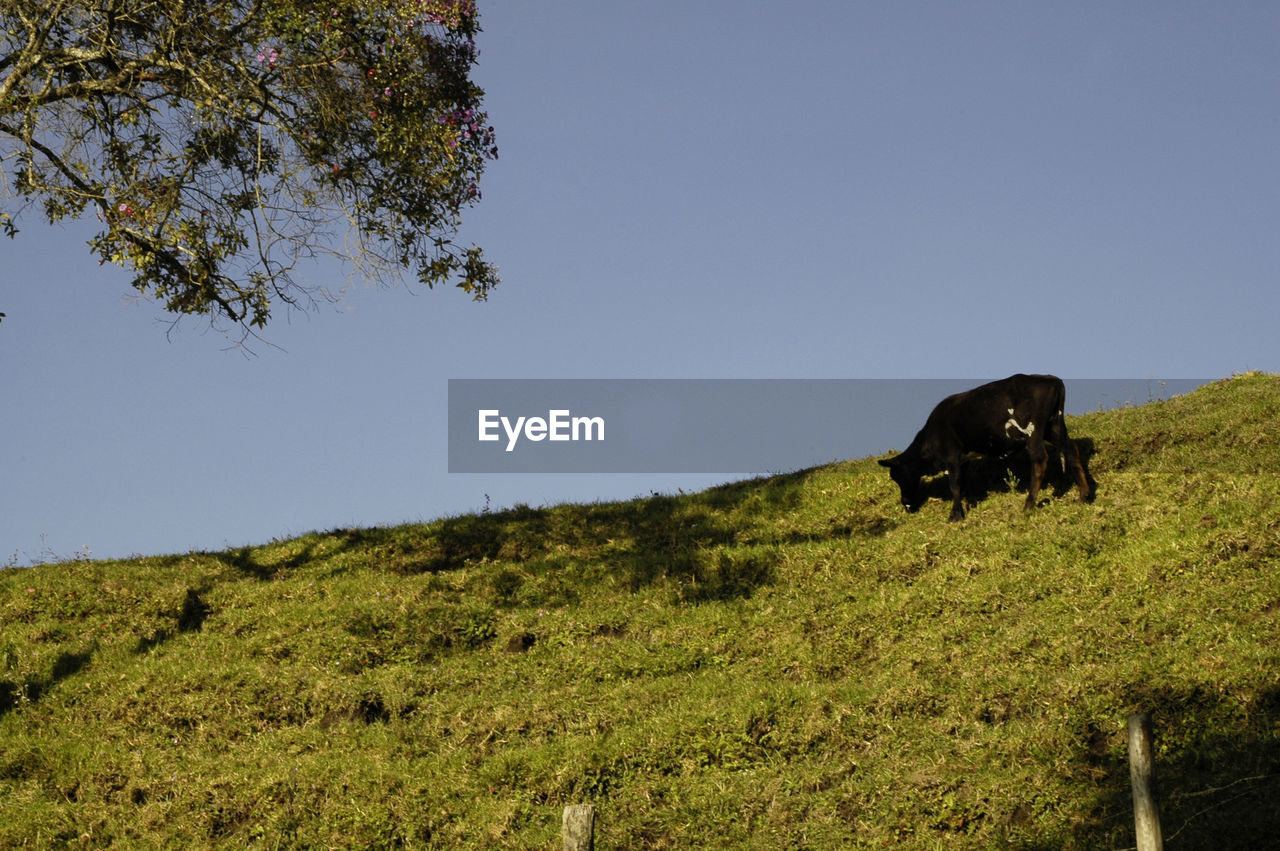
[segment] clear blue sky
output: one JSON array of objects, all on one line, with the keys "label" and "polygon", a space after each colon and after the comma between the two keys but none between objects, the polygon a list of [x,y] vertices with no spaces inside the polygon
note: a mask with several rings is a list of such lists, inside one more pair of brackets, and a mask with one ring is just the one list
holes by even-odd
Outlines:
[{"label": "clear blue sky", "polygon": [[[501,149],[462,232],[501,266],[504,284],[482,305],[455,291],[353,290],[341,308],[277,317],[251,359],[189,321],[167,337],[167,321],[153,303],[129,303],[126,275],[97,265],[84,245],[89,226],[51,228],[32,216],[0,251],[0,543],[0,563],[88,551],[104,557],[214,549],[342,526],[400,523],[493,506],[617,498],[712,484],[724,476],[492,476],[447,474],[445,430],[447,378],[996,377],[1016,371],[1050,371],[1066,377],[1218,377],[1249,369],[1280,370],[1276,327],[1280,311],[1280,7],[1273,3],[643,2],[481,0],[480,81]],[[319,267],[317,283],[341,285],[341,269]],[[842,457],[890,448],[849,446]]]}]

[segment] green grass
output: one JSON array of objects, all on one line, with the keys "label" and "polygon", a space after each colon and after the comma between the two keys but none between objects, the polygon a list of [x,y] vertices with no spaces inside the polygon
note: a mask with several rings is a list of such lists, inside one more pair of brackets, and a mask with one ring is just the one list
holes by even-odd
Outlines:
[{"label": "green grass", "polygon": [[1089,448],[1098,499],[1089,506],[1064,493],[1028,515],[998,470],[974,496],[966,521],[949,525],[945,501],[932,500],[915,516],[903,512],[890,479],[870,458],[728,485],[695,494],[458,516],[419,526],[335,531],[251,548],[124,561],[79,561],[0,571],[0,847],[130,846],[556,848],[563,806],[595,803],[598,848],[791,847],[1121,848],[1134,845],[1124,734],[1127,713],[1152,712],[1164,832],[1169,848],[1260,847],[1280,832],[1280,434],[1280,377],[1249,373],[1171,400],[1070,419],[1071,433]]}]

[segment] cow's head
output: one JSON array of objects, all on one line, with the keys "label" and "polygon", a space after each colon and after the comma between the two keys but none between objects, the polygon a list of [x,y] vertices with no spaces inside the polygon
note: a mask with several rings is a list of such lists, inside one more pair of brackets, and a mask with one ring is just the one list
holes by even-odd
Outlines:
[{"label": "cow's head", "polygon": [[919,510],[926,500],[921,483],[921,479],[923,474],[918,465],[907,458],[903,453],[892,458],[878,460],[880,465],[888,468],[892,479],[900,487],[902,504],[907,511],[913,513]]}]

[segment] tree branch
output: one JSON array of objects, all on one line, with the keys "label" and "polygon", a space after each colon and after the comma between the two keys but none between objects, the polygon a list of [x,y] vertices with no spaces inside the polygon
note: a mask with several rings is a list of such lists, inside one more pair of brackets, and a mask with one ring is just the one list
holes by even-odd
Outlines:
[{"label": "tree branch", "polygon": [[483,293],[497,282],[496,269],[481,261],[478,249],[460,253],[451,242],[463,208],[474,200],[484,161],[497,155],[479,107],[483,92],[466,78],[475,56],[473,7],[453,0],[421,0],[412,19],[404,16],[405,0],[327,0],[322,9],[293,0],[49,0],[0,0],[0,84],[0,156],[17,158],[11,187],[27,200],[40,199],[51,222],[95,208],[107,228],[90,242],[96,255],[135,271],[134,287],[165,299],[170,310],[261,325],[273,301],[294,304],[311,292],[291,277],[300,260],[327,252],[351,264],[348,269],[380,282],[411,268],[428,284],[457,273],[467,291]]}]

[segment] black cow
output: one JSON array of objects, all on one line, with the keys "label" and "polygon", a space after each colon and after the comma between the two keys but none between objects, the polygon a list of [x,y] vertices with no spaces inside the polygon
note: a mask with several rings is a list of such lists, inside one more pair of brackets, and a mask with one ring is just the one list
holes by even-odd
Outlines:
[{"label": "black cow", "polygon": [[1069,439],[1064,419],[1065,386],[1057,376],[1018,374],[946,397],[933,409],[925,424],[905,451],[890,459],[879,460],[901,489],[902,504],[910,512],[916,512],[927,499],[921,484],[921,477],[946,469],[953,499],[950,521],[962,520],[965,514],[961,497],[960,466],[962,457],[969,452],[997,456],[1025,446],[1032,462],[1026,509],[1034,509],[1047,467],[1046,440],[1053,443],[1062,457],[1065,468],[1077,485],[1082,502],[1090,500],[1088,481],[1075,444]]}]

